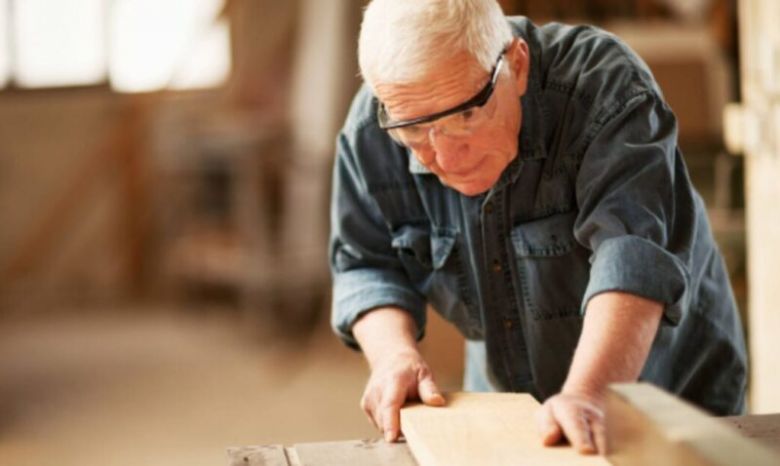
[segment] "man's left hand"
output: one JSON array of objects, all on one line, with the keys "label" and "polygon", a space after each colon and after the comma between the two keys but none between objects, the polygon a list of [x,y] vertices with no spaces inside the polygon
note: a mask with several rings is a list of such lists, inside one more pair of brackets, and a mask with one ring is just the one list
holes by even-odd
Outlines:
[{"label": "man's left hand", "polygon": [[584,454],[605,453],[606,447],[604,429],[604,402],[600,396],[581,393],[564,391],[546,400],[536,414],[537,427],[545,446],[550,446],[558,443],[565,438],[579,452]]}]

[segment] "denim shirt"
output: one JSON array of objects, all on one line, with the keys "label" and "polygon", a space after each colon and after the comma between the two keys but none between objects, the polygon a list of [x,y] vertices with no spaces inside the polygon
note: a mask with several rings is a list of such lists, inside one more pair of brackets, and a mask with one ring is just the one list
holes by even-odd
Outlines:
[{"label": "denim shirt", "polygon": [[523,391],[543,400],[561,390],[581,331],[584,312],[591,297],[603,292],[622,291],[664,303],[664,316],[640,378],[661,386],[718,415],[743,412],[747,361],[742,329],[723,261],[714,241],[701,197],[693,190],[677,141],[677,123],[646,65],[616,37],[596,28],[551,24],[539,27],[523,17],[508,18],[514,34],[528,42],[531,60],[527,93],[519,101],[523,117],[518,154],[488,193],[467,197],[445,186],[410,154],[379,128],[376,119],[377,100],[366,86],[358,92],[337,142],[331,210],[330,264],[334,280],[332,326],[345,344],[359,348],[350,328],[359,316],[381,306],[396,306],[410,313],[423,337],[428,303],[467,338],[466,389]]}]

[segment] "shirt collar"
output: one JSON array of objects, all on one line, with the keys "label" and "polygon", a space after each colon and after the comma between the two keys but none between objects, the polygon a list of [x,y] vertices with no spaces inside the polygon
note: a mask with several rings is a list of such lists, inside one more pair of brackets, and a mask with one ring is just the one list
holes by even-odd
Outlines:
[{"label": "shirt collar", "polygon": [[418,160],[412,153],[408,148],[406,151],[409,161],[408,168],[410,173],[418,175],[432,174],[432,171],[421,163]]}]

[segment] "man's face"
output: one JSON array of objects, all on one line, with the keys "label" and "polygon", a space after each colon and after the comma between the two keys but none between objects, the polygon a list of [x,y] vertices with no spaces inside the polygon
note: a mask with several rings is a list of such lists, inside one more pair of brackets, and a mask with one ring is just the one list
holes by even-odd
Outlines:
[{"label": "man's face", "polygon": [[[482,106],[470,111],[484,113],[479,115],[480,123],[464,134],[449,130],[448,117],[410,129],[422,133],[421,142],[409,147],[419,162],[436,174],[442,183],[466,195],[472,196],[485,192],[495,184],[506,167],[517,155],[518,136],[521,124],[521,113],[519,98],[525,91],[525,80],[527,68],[517,68],[515,44],[505,55],[491,98]],[[418,83],[402,84],[379,84],[375,86],[378,96],[393,120],[406,120],[426,116],[452,108],[467,101],[483,88],[491,77],[470,55],[463,53],[443,62]],[[527,48],[523,48],[527,59]],[[523,74],[518,80],[518,72]],[[453,118],[465,118],[457,115]]]}]

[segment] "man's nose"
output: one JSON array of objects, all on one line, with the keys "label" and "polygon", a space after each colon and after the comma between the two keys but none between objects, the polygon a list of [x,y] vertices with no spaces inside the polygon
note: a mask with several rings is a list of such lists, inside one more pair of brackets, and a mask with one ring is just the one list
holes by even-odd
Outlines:
[{"label": "man's nose", "polygon": [[436,154],[436,161],[438,166],[443,170],[447,172],[458,172],[469,166],[469,162],[467,157],[469,150],[468,142],[462,139],[450,137],[441,133],[437,129],[432,129],[429,135],[431,144]]}]

